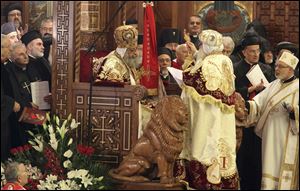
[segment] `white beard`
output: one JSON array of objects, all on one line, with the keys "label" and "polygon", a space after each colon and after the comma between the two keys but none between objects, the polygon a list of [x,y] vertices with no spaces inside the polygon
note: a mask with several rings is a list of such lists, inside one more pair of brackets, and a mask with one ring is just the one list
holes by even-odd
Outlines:
[{"label": "white beard", "polygon": [[139,57],[131,58],[127,58],[125,57],[123,58],[125,62],[129,67],[134,68],[138,68],[136,67],[142,63],[140,62],[139,61]]},{"label": "white beard", "polygon": [[38,52],[40,51],[33,50],[32,52],[32,56],[37,57],[35,58],[40,58],[44,56],[44,53],[42,52]]},{"label": "white beard", "polygon": [[267,64],[271,64],[273,61],[273,59],[266,59],[265,62]]}]

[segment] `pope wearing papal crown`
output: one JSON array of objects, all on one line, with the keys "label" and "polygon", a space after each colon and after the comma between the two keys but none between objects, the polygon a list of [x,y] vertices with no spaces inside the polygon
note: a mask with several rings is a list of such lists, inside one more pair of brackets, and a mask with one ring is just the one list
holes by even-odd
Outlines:
[{"label": "pope wearing papal crown", "polygon": [[94,75],[96,79],[95,82],[100,81],[119,82],[131,85],[135,85],[138,83],[137,79],[137,75],[135,70],[133,66],[137,63],[137,47],[138,31],[133,27],[129,25],[123,25],[115,29],[114,34],[114,38],[117,45],[117,48],[106,56],[106,57],[93,60],[94,65],[93,67]]}]

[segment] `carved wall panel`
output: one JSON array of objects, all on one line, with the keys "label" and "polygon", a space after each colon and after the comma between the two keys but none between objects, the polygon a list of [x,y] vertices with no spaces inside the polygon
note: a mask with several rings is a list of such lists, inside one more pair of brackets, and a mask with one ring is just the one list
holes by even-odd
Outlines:
[{"label": "carved wall panel", "polygon": [[[75,29],[74,33],[75,39],[75,63],[74,70],[75,70],[74,74],[75,74],[74,78],[75,82],[79,82],[80,76],[80,46],[81,48],[80,32],[81,14],[76,14],[75,17]],[[81,10],[81,3],[80,1],[76,1],[75,4],[75,12],[80,12]]]},{"label": "carved wall panel", "polygon": [[139,88],[135,86],[125,86],[124,88],[108,87],[98,87],[94,86],[93,89],[91,119],[92,125],[90,131],[90,138],[89,136],[88,118],[89,113],[88,108],[90,100],[89,97],[89,84],[85,83],[76,83],[73,87],[73,103],[74,107],[73,112],[76,119],[81,123],[78,128],[76,134],[76,140],[83,144],[90,144],[96,149],[95,158],[99,161],[118,164],[124,155],[128,154],[129,150],[136,143],[138,132],[138,102],[141,98]]},{"label": "carved wall panel", "polygon": [[99,39],[97,41],[94,48],[96,50],[102,51],[100,50],[109,50],[107,38],[108,34],[108,32],[103,33],[99,38],[98,37],[101,34],[98,32],[91,32],[93,33],[85,32],[81,32],[80,35],[81,33],[80,39],[81,37],[81,47],[79,47],[83,50],[87,50],[92,44],[96,39],[97,38]]},{"label": "carved wall panel", "polygon": [[268,40],[275,46],[278,42],[285,41],[289,41],[294,43],[299,44],[299,1],[256,1],[256,18],[260,20],[266,27]]},{"label": "carved wall panel", "polygon": [[53,37],[54,38],[53,45],[54,50],[53,53],[54,59],[55,61],[52,66],[52,81],[53,107],[54,105],[53,111],[57,114],[62,118],[66,118],[70,112],[72,107],[71,100],[67,98],[72,96],[71,91],[73,81],[74,57],[74,46],[73,42],[74,28],[74,2],[66,1],[54,1],[54,17],[53,28],[54,26]]},{"label": "carved wall panel", "polygon": [[109,2],[107,1],[92,2],[92,1],[81,2],[81,9],[76,13],[80,13],[81,16],[82,14],[81,23],[81,29],[80,36],[81,44],[80,48],[83,50],[87,50],[98,37],[100,35],[101,35],[94,48],[97,50],[108,50],[109,48],[107,42],[107,37],[109,33],[109,28],[105,31],[103,31],[108,22],[109,16],[108,11],[109,13],[109,9],[108,6]]}]

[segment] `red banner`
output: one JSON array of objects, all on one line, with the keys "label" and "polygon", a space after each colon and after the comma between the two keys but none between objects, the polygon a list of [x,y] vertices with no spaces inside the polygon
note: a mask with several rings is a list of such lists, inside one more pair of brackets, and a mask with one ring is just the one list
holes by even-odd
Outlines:
[{"label": "red banner", "polygon": [[144,26],[143,43],[142,70],[141,85],[145,86],[146,87],[148,91],[148,95],[157,95],[158,85],[159,72],[159,68],[157,58],[157,51],[156,30],[154,14],[153,9],[152,10],[153,3],[147,3],[143,5],[145,6],[144,18]]}]

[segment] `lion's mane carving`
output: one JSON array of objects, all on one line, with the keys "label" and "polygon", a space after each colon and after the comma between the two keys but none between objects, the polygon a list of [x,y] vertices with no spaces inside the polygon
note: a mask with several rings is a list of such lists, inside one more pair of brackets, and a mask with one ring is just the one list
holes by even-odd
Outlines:
[{"label": "lion's mane carving", "polygon": [[160,177],[160,183],[174,183],[173,172],[173,168],[175,160],[179,155],[183,147],[183,133],[187,128],[189,118],[188,115],[188,111],[181,99],[177,96],[166,96],[157,104],[145,129],[143,134],[139,139],[128,155],[126,156],[117,169],[113,169],[108,173],[114,178],[120,180],[134,182],[139,182],[150,181],[148,174],[154,174],[153,170],[157,164],[158,173],[154,177]]}]

